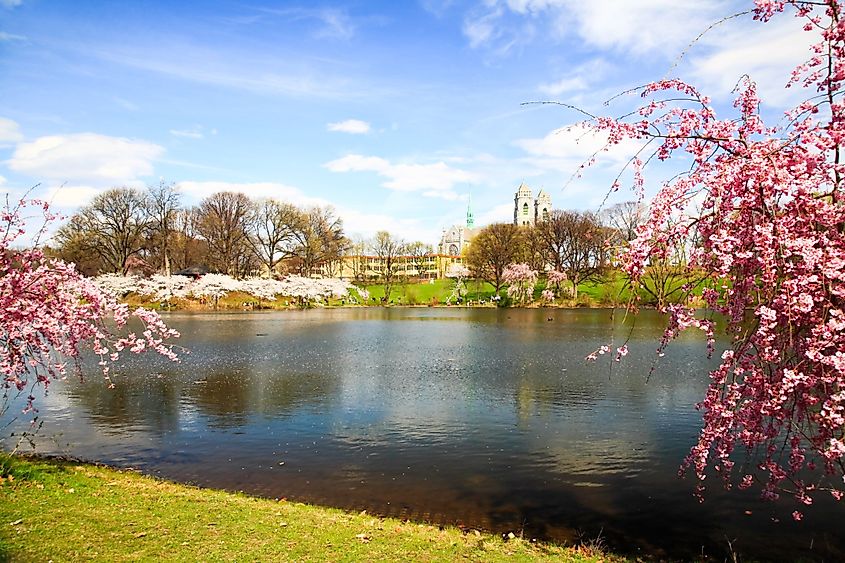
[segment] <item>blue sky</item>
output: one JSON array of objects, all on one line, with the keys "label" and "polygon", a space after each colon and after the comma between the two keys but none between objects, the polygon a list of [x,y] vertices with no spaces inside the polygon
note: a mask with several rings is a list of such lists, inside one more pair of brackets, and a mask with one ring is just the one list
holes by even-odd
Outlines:
[{"label": "blue sky", "polygon": [[682,2],[675,0],[541,0],[297,2],[120,2],[0,0],[0,190],[16,195],[39,183],[36,194],[69,213],[108,187],[153,185],[161,179],[178,184],[188,206],[217,191],[229,189],[304,204],[333,204],[351,235],[368,236],[382,228],[408,239],[435,243],[442,229],[463,220],[469,193],[478,224],[511,219],[513,193],[520,182],[549,192],[558,208],[596,209],[624,161],[626,148],[606,155],[580,179],[568,181],[602,141],[573,125],[581,116],[560,106],[522,104],[539,100],[563,101],[600,114],[621,114],[633,100],[624,99],[609,108],[601,103],[620,91],[672,74],[696,84],[720,104],[729,106],[731,90],[743,72],[757,80],[770,112],[781,111],[795,94],[782,90],[792,67],[807,56],[807,39],[794,17],[781,18],[763,25],[747,16],[725,22],[699,40],[679,62],[678,58],[693,38],[722,17],[750,8],[750,3],[730,1]]}]

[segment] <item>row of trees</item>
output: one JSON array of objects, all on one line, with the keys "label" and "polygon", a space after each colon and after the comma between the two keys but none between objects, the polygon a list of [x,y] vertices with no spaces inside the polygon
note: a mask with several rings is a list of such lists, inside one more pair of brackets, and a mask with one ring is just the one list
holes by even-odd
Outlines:
[{"label": "row of trees", "polygon": [[607,211],[605,218],[594,213],[565,210],[554,210],[547,219],[533,226],[520,226],[507,223],[495,223],[484,228],[474,238],[467,252],[466,260],[473,276],[488,281],[498,293],[506,283],[504,276],[507,266],[517,263],[526,264],[531,270],[542,271],[549,269],[564,273],[571,285],[573,297],[577,297],[578,284],[605,273],[612,264],[615,251],[628,240],[634,236],[635,224],[624,230],[612,226],[610,220],[631,222],[635,218],[632,212],[637,210],[636,206],[625,204],[625,208],[617,206]]},{"label": "row of trees", "polygon": [[[425,276],[426,265],[433,255],[433,247],[420,241],[408,242],[384,230],[376,233],[371,240],[361,239],[350,246],[348,252],[352,278],[359,282],[364,282],[374,277],[380,279],[384,286],[384,295],[389,296],[391,290],[400,278],[400,267],[411,268],[420,278]],[[378,259],[375,271],[368,260],[368,255]]]},{"label": "row of trees", "polygon": [[[331,207],[300,208],[292,204],[271,199],[254,200],[239,192],[218,192],[202,200],[195,208],[183,207],[179,191],[172,184],[162,183],[145,189],[115,188],[101,194],[69,219],[56,233],[54,253],[63,260],[76,263],[79,270],[88,276],[103,273],[127,274],[130,270],[166,274],[198,265],[239,279],[257,273],[291,273],[308,276],[318,273],[333,276],[340,273],[341,260],[347,256],[348,276],[360,282],[380,279],[387,296],[400,278],[400,268],[410,269],[423,278],[433,253],[431,246],[419,241],[409,243],[383,230],[369,240],[350,241],[344,234],[342,222]],[[579,283],[600,277],[609,269],[619,248],[634,237],[644,215],[642,206],[629,202],[612,206],[600,214],[555,209],[548,219],[530,228],[501,223],[487,226],[475,237],[466,257],[472,276],[489,281],[498,293],[504,285],[503,274],[508,264],[523,263],[540,272],[551,269],[565,274],[576,299]],[[660,305],[666,304],[688,276],[684,245],[680,245],[660,260],[653,259],[640,287]],[[376,257],[375,266],[367,257]]]},{"label": "row of trees", "polygon": [[59,230],[54,238],[56,246],[53,250],[63,260],[75,263],[84,274],[111,273],[124,274],[137,265],[168,275],[173,271],[197,265],[206,265],[211,270],[239,278],[256,271],[279,271],[284,262],[285,270],[308,276],[323,268],[331,268],[349,247],[342,222],[331,207],[313,207],[306,209],[272,199],[254,200],[240,192],[218,192],[204,199],[195,207],[182,207],[181,195],[174,185],[163,182],[144,191],[132,188],[114,188],[101,194],[75,214]]}]

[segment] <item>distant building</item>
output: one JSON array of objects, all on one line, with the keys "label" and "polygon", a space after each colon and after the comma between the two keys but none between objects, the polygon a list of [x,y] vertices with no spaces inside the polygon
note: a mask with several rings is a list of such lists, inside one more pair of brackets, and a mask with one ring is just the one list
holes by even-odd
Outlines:
[{"label": "distant building", "polygon": [[480,229],[474,227],[474,216],[471,207],[471,197],[467,207],[466,222],[464,226],[458,225],[454,225],[448,229],[443,231],[440,242],[438,246],[438,254],[456,257],[461,256],[473,237],[477,234]]},{"label": "distant building", "polygon": [[[467,206],[465,225],[454,225],[444,230],[434,254],[427,256],[421,260],[408,256],[400,256],[396,258],[396,275],[401,278],[427,280],[445,277],[447,271],[456,264],[464,264],[464,254],[474,237],[481,231],[481,227],[476,228],[470,199]],[[376,256],[359,254],[344,257],[329,267],[322,267],[321,274],[327,277],[339,277],[358,280],[374,280],[383,276],[385,267],[382,259]],[[551,197],[541,189],[534,199],[531,189],[522,182],[514,195],[514,225],[533,225],[548,219],[552,208]]]},{"label": "distant building", "polygon": [[533,198],[531,189],[522,182],[514,195],[514,225],[534,225],[542,221],[548,220],[552,209],[552,205],[551,196],[541,189],[537,195],[536,199]]}]

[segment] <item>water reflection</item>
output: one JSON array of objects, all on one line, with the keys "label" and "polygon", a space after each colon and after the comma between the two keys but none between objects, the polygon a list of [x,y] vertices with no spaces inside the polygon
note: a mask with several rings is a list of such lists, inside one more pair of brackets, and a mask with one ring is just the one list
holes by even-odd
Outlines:
[{"label": "water reflection", "polygon": [[[152,357],[131,357],[115,370],[115,389],[106,389],[92,373],[89,382],[56,385],[42,408],[48,432],[62,433],[61,448],[43,440],[41,449],[126,465],[188,482],[445,523],[462,523],[495,531],[524,530],[530,535],[564,541],[601,534],[613,545],[683,558],[725,552],[727,533],[736,549],[759,558],[838,557],[843,554],[834,503],[822,500],[800,525],[789,520],[792,504],[767,505],[748,495],[713,490],[703,506],[691,496],[692,482],[676,479],[677,466],[695,439],[700,418],[693,406],[705,390],[707,365],[699,335],[688,335],[675,344],[647,380],[665,319],[649,312],[628,323],[607,311],[408,309],[362,309],[207,315],[171,314],[167,321],[179,330],[191,352],[177,365]],[[593,365],[582,360],[601,344],[628,342],[632,354],[620,365],[605,357]]]}]

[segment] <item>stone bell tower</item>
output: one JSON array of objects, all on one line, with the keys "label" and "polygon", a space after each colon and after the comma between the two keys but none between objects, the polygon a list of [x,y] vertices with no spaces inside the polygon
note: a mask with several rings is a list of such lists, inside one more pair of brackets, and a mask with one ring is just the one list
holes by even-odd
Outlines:
[{"label": "stone bell tower", "polygon": [[522,182],[515,194],[514,201],[514,225],[530,225],[534,223],[535,213],[535,203],[532,197],[532,193],[529,187]]},{"label": "stone bell tower", "polygon": [[552,204],[551,197],[548,193],[541,189],[537,196],[534,208],[535,211],[534,216],[534,224],[549,220],[552,209]]}]

